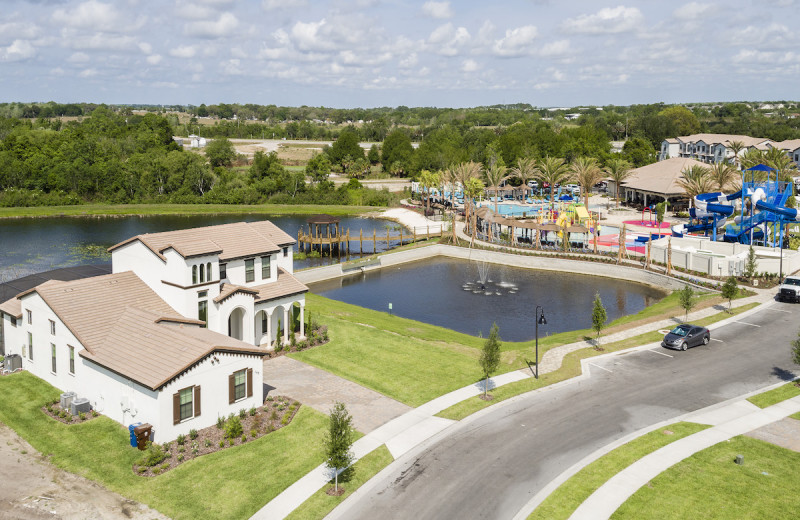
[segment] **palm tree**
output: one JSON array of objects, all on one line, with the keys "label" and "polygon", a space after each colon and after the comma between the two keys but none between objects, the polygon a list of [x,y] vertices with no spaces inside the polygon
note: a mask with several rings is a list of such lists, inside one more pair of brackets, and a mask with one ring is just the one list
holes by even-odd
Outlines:
[{"label": "palm tree", "polygon": [[739,170],[739,153],[746,148],[743,142],[736,140],[738,141],[733,141],[729,143],[728,148],[733,154],[733,163],[735,168]]},{"label": "palm tree", "polygon": [[498,214],[498,207],[499,189],[503,182],[509,178],[507,174],[507,168],[494,161],[486,170],[484,173],[487,183],[487,187],[493,189],[495,194],[495,213]]},{"label": "palm tree", "polygon": [[710,192],[714,186],[714,182],[710,177],[709,169],[704,166],[695,165],[683,170],[682,174],[682,178],[678,180],[678,184],[684,189],[692,204],[694,203],[694,197],[700,194]]},{"label": "palm tree", "polygon": [[791,177],[797,174],[797,166],[792,160],[782,149],[771,146],[765,155],[766,164],[776,170],[776,179],[781,180],[786,182],[791,181]]},{"label": "palm tree", "polygon": [[580,185],[583,192],[586,209],[588,210],[589,206],[589,197],[592,187],[602,179],[603,173],[596,159],[589,157],[578,157],[570,164],[570,170],[576,182]]},{"label": "palm tree", "polygon": [[723,191],[732,186],[732,184],[735,180],[735,178],[739,177],[738,173],[729,163],[722,161],[712,165],[709,170],[708,174],[710,178],[717,187],[718,190]]},{"label": "palm tree", "polygon": [[465,221],[469,223],[469,213],[471,204],[474,196],[476,196],[482,192],[482,190],[470,196],[468,193],[467,188],[470,179],[480,179],[482,175],[482,166],[480,163],[472,162],[459,163],[455,168],[456,176],[456,180],[461,184],[464,191],[465,205]]},{"label": "palm tree", "polygon": [[606,164],[605,172],[610,180],[612,180],[615,184],[615,191],[616,207],[619,207],[619,196],[621,189],[621,184],[634,173],[629,162],[622,159],[612,159]]},{"label": "palm tree", "polygon": [[567,165],[564,160],[556,157],[546,156],[545,158],[538,161],[536,168],[536,177],[540,183],[548,183],[550,187],[550,192],[551,212],[554,206],[555,184],[559,184],[567,181],[570,177],[570,173]]},{"label": "palm tree", "polygon": [[[766,159],[763,152],[755,148],[749,148],[741,158],[740,163],[743,170],[765,163]],[[756,172],[756,180],[764,180],[760,178],[763,172]]]},{"label": "palm tree", "polygon": [[511,174],[516,177],[520,178],[522,182],[523,196],[528,188],[528,183],[534,176],[536,169],[536,165],[535,160],[531,157],[520,157],[517,161],[517,165],[511,169]]},{"label": "palm tree", "polygon": [[[465,203],[468,197],[470,201],[472,200],[484,191],[485,187],[481,179],[474,177],[469,177],[465,182],[463,186],[465,201]],[[474,242],[476,231],[475,226],[471,226],[471,232],[472,244]],[[467,224],[470,225],[469,215],[467,212],[466,219]]]},{"label": "palm tree", "polygon": [[420,186],[424,189],[425,193],[425,215],[427,216],[427,211],[429,207],[430,188],[435,187],[439,184],[439,177],[438,173],[433,173],[427,170],[422,170],[420,174],[419,180]]}]

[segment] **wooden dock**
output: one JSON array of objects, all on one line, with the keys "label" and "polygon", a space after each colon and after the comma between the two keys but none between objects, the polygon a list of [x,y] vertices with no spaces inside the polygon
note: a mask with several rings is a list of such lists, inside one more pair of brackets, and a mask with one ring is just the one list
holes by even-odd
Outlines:
[{"label": "wooden dock", "polygon": [[396,242],[402,245],[432,238],[439,238],[445,235],[444,225],[440,225],[438,230],[431,232],[430,225],[418,232],[415,227],[410,233],[400,228],[399,234],[393,234],[387,229],[385,234],[379,234],[374,229],[371,234],[364,234],[363,229],[359,230],[358,235],[351,234],[349,229],[343,234],[334,233],[326,236],[314,236],[313,234],[304,232],[302,228],[298,231],[297,241],[300,251],[305,253],[317,250],[323,255],[326,247],[330,257],[337,253],[340,257],[344,254],[348,255],[356,250],[350,244],[358,241],[358,250],[359,254],[364,254],[364,243],[367,242],[368,254],[370,242],[373,255],[377,252],[377,243],[386,242],[387,250],[391,243]]}]

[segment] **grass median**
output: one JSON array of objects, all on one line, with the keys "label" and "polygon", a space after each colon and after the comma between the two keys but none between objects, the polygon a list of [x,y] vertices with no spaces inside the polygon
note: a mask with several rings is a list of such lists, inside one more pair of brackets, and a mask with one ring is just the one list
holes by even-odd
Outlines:
[{"label": "grass median", "polygon": [[[611,519],[676,519],[691,518],[714,519],[759,519],[796,518],[800,492],[800,480],[797,476],[797,469],[800,464],[800,453],[749,437],[739,436],[701,451],[669,468],[637,491],[612,515]],[[743,464],[739,465],[733,461],[737,455],[743,455]]]},{"label": "grass median", "polygon": [[800,395],[800,381],[793,381],[772,390],[758,394],[747,399],[751,403],[763,409],[783,401]]},{"label": "grass median", "polygon": [[584,467],[560,486],[544,500],[528,518],[530,519],[555,520],[567,519],[577,508],[584,501],[611,478],[634,462],[668,444],[708,428],[710,426],[693,423],[679,422],[643,435],[615,449]]},{"label": "grass median", "polygon": [[60,391],[27,372],[0,377],[0,419],[58,467],[93,480],[122,495],[146,504],[175,519],[209,518],[214,519],[248,518],[295,481],[324,461],[322,439],[327,426],[327,417],[303,405],[289,426],[251,442],[194,459],[160,476],[148,478],[135,475],[131,465],[142,455],[137,449],[130,447],[128,431],[121,425],[103,416],[84,424],[65,425],[48,417],[39,409],[46,403],[58,397]]}]

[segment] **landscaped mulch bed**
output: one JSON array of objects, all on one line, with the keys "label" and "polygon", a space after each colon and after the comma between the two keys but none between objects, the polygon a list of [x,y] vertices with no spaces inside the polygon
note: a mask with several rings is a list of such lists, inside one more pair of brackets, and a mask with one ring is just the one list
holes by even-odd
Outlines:
[{"label": "landscaped mulch bed", "polygon": [[300,342],[293,342],[287,345],[277,345],[274,350],[268,353],[269,357],[273,358],[295,352],[303,351],[329,342],[328,330],[327,326],[314,324],[309,327],[308,335],[308,339]]},{"label": "landscaped mulch bed", "polygon": [[73,416],[68,409],[66,410],[61,408],[60,404],[60,400],[56,400],[51,403],[46,405],[41,408],[42,412],[54,419],[65,424],[78,424],[87,422],[99,416],[100,414],[93,410],[91,412],[83,413]]},{"label": "landscaped mulch bed", "polygon": [[[300,407],[300,403],[288,397],[280,396],[269,396],[262,407],[241,410],[238,414],[220,420],[217,425],[194,431],[190,434],[169,442],[151,447],[149,451],[142,451],[143,457],[133,468],[134,473],[143,476],[156,476],[195,458],[230,447],[248,443],[290,424]],[[230,430],[229,423],[233,417],[241,422],[241,433],[232,438],[227,435],[226,429]],[[152,452],[162,450],[166,456],[150,467],[143,460],[152,454],[152,460],[158,460],[161,456]]]}]

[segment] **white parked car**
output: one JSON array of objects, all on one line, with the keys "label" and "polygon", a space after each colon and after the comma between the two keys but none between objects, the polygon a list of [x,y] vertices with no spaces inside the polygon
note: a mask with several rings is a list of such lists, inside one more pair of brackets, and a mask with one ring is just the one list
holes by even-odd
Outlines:
[{"label": "white parked car", "polygon": [[800,276],[787,276],[779,288],[778,297],[778,301],[800,302]]}]

